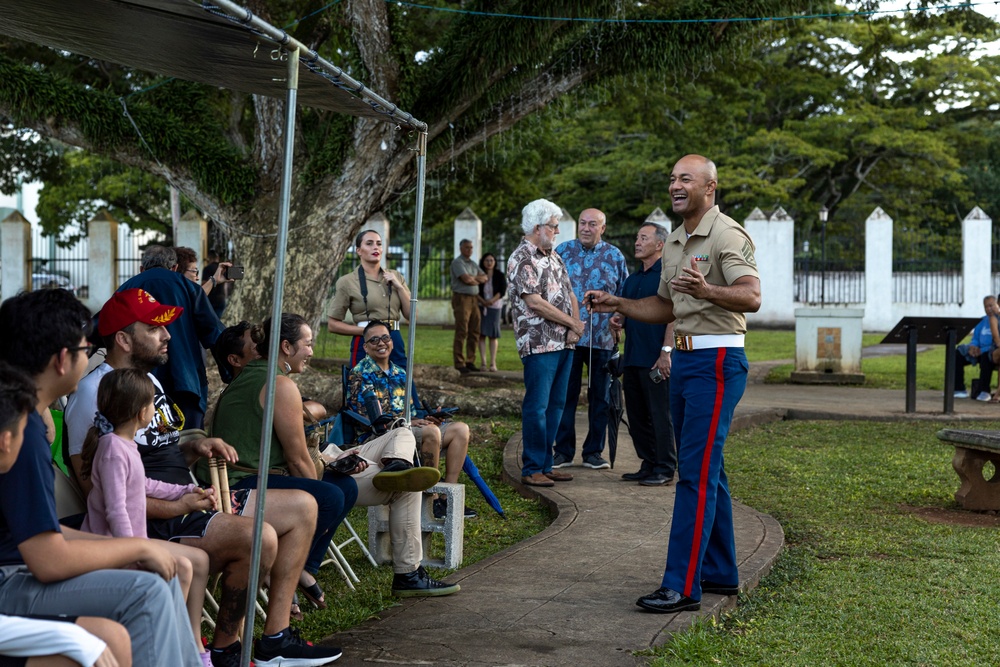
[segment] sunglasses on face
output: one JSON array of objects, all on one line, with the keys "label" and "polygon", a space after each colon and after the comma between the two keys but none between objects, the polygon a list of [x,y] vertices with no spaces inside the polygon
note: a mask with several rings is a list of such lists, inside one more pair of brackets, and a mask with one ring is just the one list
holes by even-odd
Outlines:
[{"label": "sunglasses on face", "polygon": [[392,337],[388,334],[380,336],[373,336],[365,341],[366,344],[371,345],[376,345],[380,342],[387,344],[391,343]]}]

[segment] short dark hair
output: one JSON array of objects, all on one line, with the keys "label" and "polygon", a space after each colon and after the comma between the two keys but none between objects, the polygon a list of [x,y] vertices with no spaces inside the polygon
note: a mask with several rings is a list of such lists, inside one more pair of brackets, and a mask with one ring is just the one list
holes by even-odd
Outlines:
[{"label": "short dark hair", "polygon": [[198,262],[196,253],[193,249],[186,247],[175,247],[173,248],[177,261],[176,271],[179,273],[185,273],[189,264]]},{"label": "short dark hair", "polygon": [[228,327],[221,332],[214,345],[212,352],[220,371],[220,375],[227,384],[231,381],[234,375],[232,366],[228,360],[230,354],[242,355],[243,347],[243,335],[253,327],[250,322],[244,320],[235,325]]},{"label": "short dark hair", "polygon": [[0,432],[11,431],[16,427],[23,415],[34,409],[37,402],[36,389],[34,381],[22,371],[4,362],[0,362]]},{"label": "short dark hair", "polygon": [[[301,315],[290,313],[283,313],[280,322],[280,341],[288,341],[293,344],[297,343],[301,338],[301,326],[309,324]],[[251,329],[251,338],[256,345],[258,353],[264,358],[268,358],[272,318],[268,317],[261,325],[254,325]]]},{"label": "short dark hair", "polygon": [[90,336],[93,324],[90,311],[69,291],[57,289],[20,293],[4,301],[0,308],[0,358],[33,376],[41,374],[55,355],[65,348],[72,348],[80,345],[81,337]]},{"label": "short dark hair", "polygon": [[384,327],[391,333],[392,329],[386,322],[379,320],[370,320],[364,328],[362,334],[362,339],[367,339],[367,335],[370,330],[375,327],[379,326]]}]

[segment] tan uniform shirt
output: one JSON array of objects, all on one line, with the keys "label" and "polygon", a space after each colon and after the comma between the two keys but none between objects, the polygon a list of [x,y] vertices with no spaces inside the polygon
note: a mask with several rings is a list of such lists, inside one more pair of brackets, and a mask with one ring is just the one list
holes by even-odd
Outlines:
[{"label": "tan uniform shirt", "polygon": [[[393,289],[390,298],[384,270],[380,270],[378,281],[367,276],[367,312],[360,288],[358,271],[356,269],[350,273],[341,277],[336,283],[335,294],[328,311],[328,317],[343,321],[347,312],[352,314],[354,323],[373,319],[388,320],[401,320],[401,301],[398,289]],[[401,274],[396,271],[391,271],[402,285],[406,284]]]},{"label": "tan uniform shirt", "polygon": [[672,301],[675,320],[675,332],[679,335],[704,335],[743,334],[747,331],[745,314],[728,311],[706,300],[673,291],[668,281],[683,274],[682,267],[690,267],[691,258],[695,258],[698,269],[705,277],[707,283],[727,287],[743,276],[759,277],[754,256],[755,247],[749,235],[736,221],[721,213],[716,205],[704,215],[693,234],[688,239],[684,226],[680,226],[669,235],[662,252],[662,270],[658,295]]}]

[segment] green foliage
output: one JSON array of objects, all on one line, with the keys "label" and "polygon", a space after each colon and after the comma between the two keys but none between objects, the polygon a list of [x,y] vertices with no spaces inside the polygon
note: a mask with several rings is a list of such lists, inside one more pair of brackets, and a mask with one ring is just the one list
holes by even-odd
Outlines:
[{"label": "green foliage", "polygon": [[86,236],[87,224],[100,209],[105,209],[119,222],[128,224],[132,229],[152,229],[167,234],[171,232],[169,197],[166,186],[162,180],[148,173],[78,150],[70,150],[61,155],[60,170],[49,179],[40,193],[37,212],[44,232],[54,235],[65,229],[79,229],[78,235],[63,235],[60,242],[72,244],[78,236]]},{"label": "green foliage", "polygon": [[[194,177],[205,190],[218,197],[222,203],[231,204],[247,199],[253,194],[255,169],[245,164],[239,152],[225,142],[208,98],[214,91],[187,82],[172,82],[166,92],[163,87],[152,90],[141,97],[128,100],[128,109],[149,147],[161,161],[175,164]],[[122,98],[17,62],[0,54],[0,106],[10,108],[13,121],[21,127],[32,126],[38,117],[56,126],[72,120],[97,153],[122,149],[147,158],[132,125],[122,112]]]},{"label": "green foliage", "polygon": [[[994,602],[1000,589],[991,573],[1000,565],[993,526],[984,521],[977,527],[927,521],[922,512],[953,513],[955,520],[976,515],[958,510],[952,496],[959,483],[950,463],[953,451],[934,438],[942,423],[784,422],[730,435],[726,450],[726,465],[734,498],[780,520],[786,536],[786,548],[773,572],[718,623],[702,622],[689,633],[676,634],[664,647],[655,650],[654,666],[685,664],[756,665],[974,665],[994,662],[989,634],[1000,621]],[[976,428],[996,428],[999,424],[983,424]]]},{"label": "green foliage", "polygon": [[609,215],[610,224],[639,222],[656,206],[666,207],[667,177],[674,161],[687,152],[711,155],[721,167],[720,203],[739,220],[757,206],[768,211],[780,205],[810,234],[822,204],[831,209],[829,235],[856,238],[870,212],[878,205],[894,218],[900,231],[921,230],[913,240],[956,252],[954,225],[976,204],[998,218],[996,124],[1000,114],[1000,59],[974,56],[980,41],[997,39],[997,26],[955,10],[936,17],[786,21],[740,49],[751,52],[735,66],[709,65],[695,76],[645,71],[611,78],[569,94],[508,135],[493,138],[475,155],[448,164],[431,211],[440,203],[456,211],[467,205],[495,225],[489,232],[515,234],[520,206],[534,197],[548,196],[572,212],[596,204]]}]

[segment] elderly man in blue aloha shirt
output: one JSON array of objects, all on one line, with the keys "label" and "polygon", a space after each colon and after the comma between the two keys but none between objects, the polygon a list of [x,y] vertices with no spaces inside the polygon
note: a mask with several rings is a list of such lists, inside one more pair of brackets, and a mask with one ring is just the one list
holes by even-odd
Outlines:
[{"label": "elderly man in blue aloha shirt", "polygon": [[578,222],[578,238],[560,244],[556,249],[566,266],[579,305],[579,316],[585,325],[584,332],[574,351],[567,389],[566,404],[555,440],[553,468],[572,466],[576,450],[575,413],[581,390],[583,366],[588,365],[588,411],[589,431],[582,447],[583,466],[595,469],[609,468],[610,464],[602,457],[609,418],[608,396],[610,377],[606,366],[612,355],[616,340],[608,325],[612,314],[591,314],[583,302],[584,292],[597,289],[620,297],[628,271],[623,253],[615,246],[601,239],[606,229],[606,215],[598,209],[590,208],[581,213]]}]

